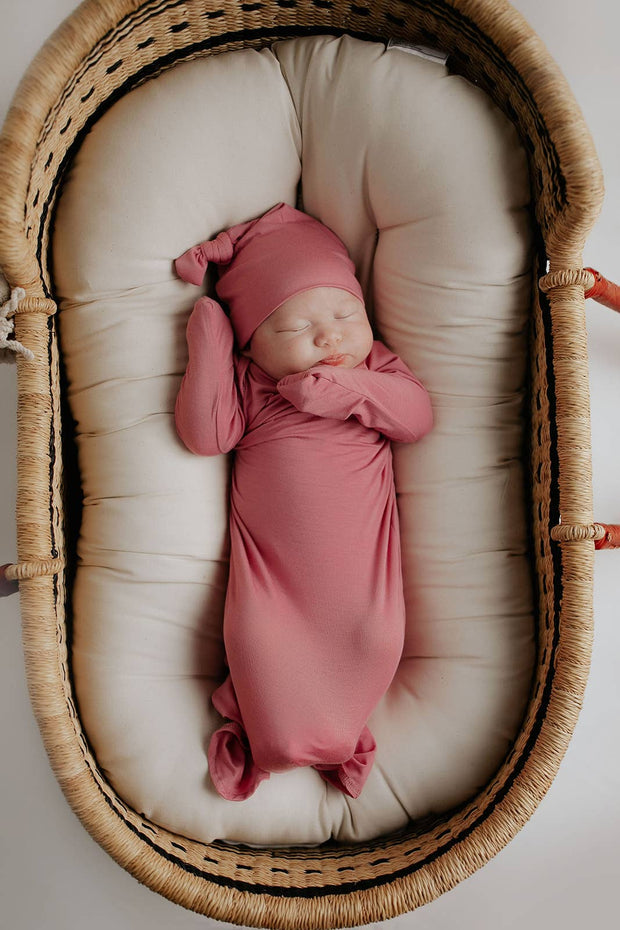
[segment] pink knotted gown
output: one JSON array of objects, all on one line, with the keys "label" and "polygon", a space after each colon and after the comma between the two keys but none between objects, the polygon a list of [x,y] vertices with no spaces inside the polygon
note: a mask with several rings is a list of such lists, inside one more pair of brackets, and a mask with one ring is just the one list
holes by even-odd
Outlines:
[{"label": "pink knotted gown", "polygon": [[231,323],[217,302],[205,297],[197,301],[187,326],[189,360],[175,406],[177,432],[189,450],[205,456],[235,450],[230,507],[230,569],[224,614],[224,639],[229,675],[212,696],[213,706],[228,721],[212,735],[208,751],[209,772],[219,795],[232,800],[245,800],[270,773],[312,765],[326,781],[353,797],[359,796],[373,762],[376,745],[366,721],[393,679],[402,653],[405,625],[399,530],[390,441],[414,442],[432,428],[429,395],[401,359],[377,340],[365,362],[352,369],[318,366],[276,381],[251,360],[235,353]]}]

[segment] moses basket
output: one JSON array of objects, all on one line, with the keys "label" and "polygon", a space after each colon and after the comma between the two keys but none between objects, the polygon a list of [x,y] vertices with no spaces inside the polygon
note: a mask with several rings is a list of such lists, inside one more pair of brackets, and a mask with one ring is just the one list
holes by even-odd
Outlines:
[{"label": "moses basket", "polygon": [[[50,38],[24,76],[0,137],[0,268],[13,293],[6,317],[14,322],[14,335],[5,342],[18,358],[18,563],[4,566],[4,590],[19,588],[28,683],[33,707],[56,776],[69,803],[97,842],[137,879],[178,904],[217,919],[261,927],[296,928],[347,926],[390,918],[431,901],[481,867],[510,841],[533,813],[554,778],[573,731],[583,698],[591,651],[594,548],[617,543],[617,528],[595,523],[592,512],[588,382],[584,295],[602,296],[613,306],[613,287],[582,265],[583,244],[600,210],[603,190],[600,168],[583,118],[561,73],[532,29],[504,0],[265,0],[243,3],[230,0],[87,0]],[[217,842],[206,844],[168,831],[131,808],[107,781],[83,731],[72,684],[70,594],[74,576],[79,477],[67,444],[71,426],[64,389],[50,257],[54,208],[65,172],[90,129],[117,100],[181,62],[313,35],[347,35],[368,41],[399,41],[445,50],[451,70],[483,89],[515,126],[528,157],[536,226],[530,318],[529,441],[526,465],[529,483],[528,522],[536,604],[536,668],[525,715],[509,754],[484,790],[448,814],[411,822],[407,829],[359,844],[324,843],[315,847],[263,848]]]}]

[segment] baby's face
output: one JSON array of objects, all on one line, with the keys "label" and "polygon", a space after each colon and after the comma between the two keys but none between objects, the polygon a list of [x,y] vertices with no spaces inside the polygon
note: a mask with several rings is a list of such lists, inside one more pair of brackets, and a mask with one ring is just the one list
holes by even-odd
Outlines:
[{"label": "baby's face", "polygon": [[279,380],[289,374],[297,373],[321,364],[353,369],[366,359],[371,350],[374,337],[363,303],[347,291],[333,287],[316,287],[290,298],[271,314],[254,332],[249,347],[241,351],[272,377]]}]

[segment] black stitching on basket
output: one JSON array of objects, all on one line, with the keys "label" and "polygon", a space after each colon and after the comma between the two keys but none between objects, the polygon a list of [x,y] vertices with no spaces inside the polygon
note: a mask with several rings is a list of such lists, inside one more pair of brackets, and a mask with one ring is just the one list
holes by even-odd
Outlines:
[{"label": "black stitching on basket", "polygon": [[206,18],[211,19],[215,19],[225,15],[225,10],[218,10],[216,11],[207,11],[203,14]]},{"label": "black stitching on basket", "polygon": [[111,74],[115,72],[123,63],[123,62],[122,58],[107,68],[106,71],[107,74]]},{"label": "black stitching on basket", "polygon": [[82,103],[86,102],[91,97],[94,92],[94,86],[90,88],[90,89],[85,96],[80,97]]},{"label": "black stitching on basket", "polygon": [[518,123],[518,117],[517,112],[514,107],[511,100],[509,98],[505,104],[505,110],[507,114],[510,118],[513,123]]},{"label": "black stitching on basket", "polygon": [[182,23],[175,24],[170,27],[170,33],[179,33],[185,30],[190,27],[190,23],[187,21],[180,22]]},{"label": "black stitching on basket", "polygon": [[522,138],[522,142],[527,149],[530,155],[534,152],[535,148],[533,139],[528,136]]},{"label": "black stitching on basket", "polygon": [[216,865],[219,865],[219,860],[213,859],[214,858],[207,856],[203,856],[203,861],[212,863]]},{"label": "black stitching on basket", "polygon": [[264,5],[263,3],[246,3],[241,5],[242,11],[247,12],[254,12],[263,9]]},{"label": "black stitching on basket", "polygon": [[[56,420],[52,413],[50,420],[49,445],[49,466],[48,475],[50,495],[49,504],[49,520],[51,549],[53,557],[57,557],[56,538],[56,531],[53,516],[54,509],[53,504],[54,471],[56,459]],[[53,318],[50,314],[47,319],[47,351],[48,373],[48,387],[50,402],[50,409],[54,411],[53,364],[52,348],[54,329]],[[59,595],[59,574],[53,574],[53,603],[56,611]],[[64,669],[66,664],[64,660],[61,664]]]},{"label": "black stitching on basket", "polygon": [[152,36],[146,40],[142,42],[138,43],[137,48],[143,50],[141,49],[145,49],[151,45],[155,42],[155,38]]},{"label": "black stitching on basket", "polygon": [[253,871],[254,867],[243,864],[236,863],[236,868],[240,870]]},{"label": "black stitching on basket", "polygon": [[[129,814],[129,811],[127,807],[121,799],[117,797],[116,800],[117,804],[121,807],[126,816],[130,815]],[[146,815],[140,815],[144,817]]]},{"label": "black stitching on basket", "polygon": [[368,16],[371,12],[369,8],[361,7],[356,6],[355,4],[351,4],[351,12],[357,15],[364,16]]},{"label": "black stitching on basket", "polygon": [[402,27],[406,26],[406,22],[403,18],[394,16],[388,12],[385,12],[385,19],[389,22],[395,25]]},{"label": "black stitching on basket", "polygon": [[276,0],[278,6],[282,8],[295,8],[297,5],[297,0]]},{"label": "black stitching on basket", "polygon": [[[549,409],[549,462],[551,474],[549,493],[549,518],[552,526],[560,522],[559,469],[555,375],[553,364],[553,332],[551,318],[550,303],[547,294],[541,293],[540,306],[545,342],[545,358],[547,381],[547,398]],[[555,618],[559,618],[563,591],[562,564],[561,546],[555,546],[550,548],[553,561],[554,619],[553,652],[555,656],[559,640],[559,622]],[[541,260],[537,275],[539,279],[544,273],[545,263]],[[550,690],[551,681],[547,686]],[[555,663],[551,661],[552,669]]]},{"label": "black stitching on basket", "polygon": [[368,864],[371,866],[375,866],[391,862],[389,858],[381,858],[372,861]]},{"label": "black stitching on basket", "polygon": [[351,871],[355,871],[355,868],[351,866],[345,866],[341,867],[338,867],[337,871],[340,872]]},{"label": "black stitching on basket", "polygon": [[313,5],[320,9],[333,9],[333,4],[332,0],[312,0]]},{"label": "black stitching on basket", "polygon": [[279,873],[290,874],[289,870],[284,868],[272,867],[271,870],[272,873]]},{"label": "black stitching on basket", "polygon": [[60,128],[60,135],[64,135],[67,130],[71,124],[72,120],[71,116],[61,130]]},{"label": "black stitching on basket", "polygon": [[51,164],[53,160],[53,152],[50,152],[50,154],[45,164],[44,169],[46,171],[47,171]]},{"label": "black stitching on basket", "polygon": [[536,176],[537,186],[539,191],[544,191],[544,186],[542,170],[539,166],[536,172]]},{"label": "black stitching on basket", "polygon": [[184,852],[187,852],[187,848],[173,841],[171,841],[171,845],[176,848]]},{"label": "black stitching on basket", "polygon": [[157,835],[157,831],[151,826],[147,823],[142,821],[141,826],[144,828],[148,830],[155,835]]}]

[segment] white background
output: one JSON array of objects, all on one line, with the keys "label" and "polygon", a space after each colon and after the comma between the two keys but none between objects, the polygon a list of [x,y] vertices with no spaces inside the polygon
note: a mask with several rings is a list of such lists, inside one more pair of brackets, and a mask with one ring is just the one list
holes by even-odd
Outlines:
[{"label": "white background", "polygon": [[[594,929],[618,926],[618,884],[620,877],[620,696],[618,666],[620,655],[619,593],[620,551],[598,552],[595,573],[595,644],[584,708],[560,772],[532,820],[496,858],[454,890],[416,912],[376,925],[389,930],[515,930]],[[141,886],[98,847],[71,812],[51,772],[27,698],[20,637],[18,595],[0,602],[0,927],[10,930],[74,930],[78,928],[128,930],[208,930],[228,926],[186,911]],[[617,47],[620,24],[620,6],[613,0],[518,0],[513,4],[528,18],[562,68],[585,115],[603,167],[607,192],[603,213],[588,242],[584,261],[620,283],[620,58]],[[590,355],[595,520],[620,523],[620,488],[617,477],[620,458],[620,413],[615,399],[620,398],[620,316],[591,302],[587,308]],[[0,124],[20,77],[43,41],[77,5],[74,0],[0,0]],[[16,380],[13,366],[0,366],[0,481],[0,564],[16,560],[14,513],[16,486]]]}]

